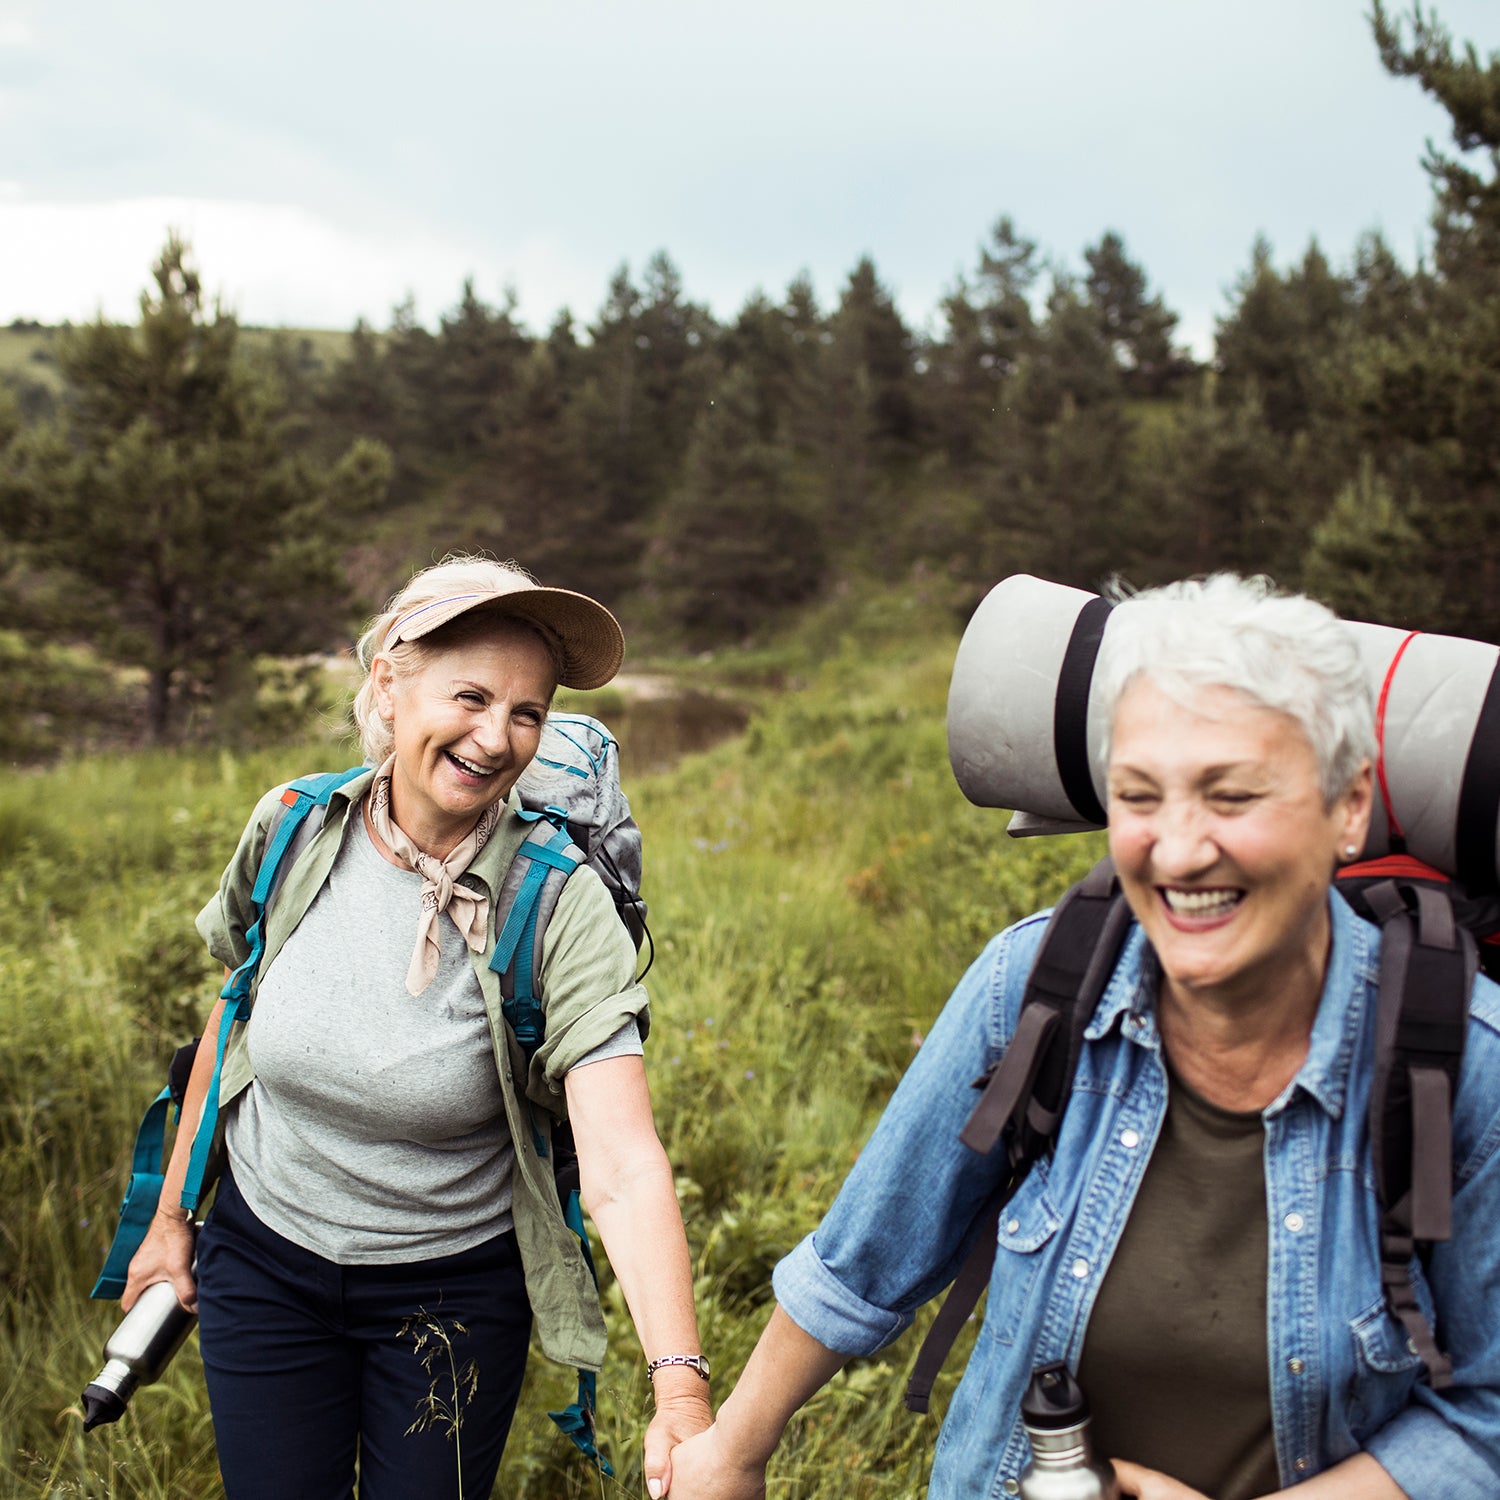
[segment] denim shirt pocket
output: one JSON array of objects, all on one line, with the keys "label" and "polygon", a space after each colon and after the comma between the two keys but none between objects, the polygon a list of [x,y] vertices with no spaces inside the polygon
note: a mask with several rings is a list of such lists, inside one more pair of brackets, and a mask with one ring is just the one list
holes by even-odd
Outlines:
[{"label": "denim shirt pocket", "polygon": [[1391,1315],[1382,1299],[1349,1323],[1354,1352],[1347,1407],[1348,1424],[1355,1441],[1361,1444],[1395,1412],[1407,1405],[1423,1364],[1399,1322]]},{"label": "denim shirt pocket", "polygon": [[998,1226],[996,1263],[990,1284],[985,1321],[986,1331],[993,1340],[1006,1345],[1032,1338],[1032,1327],[1041,1310],[1031,1307],[1034,1286],[1063,1219],[1048,1193],[1046,1163],[1038,1163],[1002,1210]]}]

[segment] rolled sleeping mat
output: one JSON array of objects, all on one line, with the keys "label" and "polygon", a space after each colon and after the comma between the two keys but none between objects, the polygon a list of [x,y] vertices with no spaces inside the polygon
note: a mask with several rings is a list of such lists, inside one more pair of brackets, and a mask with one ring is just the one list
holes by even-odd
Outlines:
[{"label": "rolled sleeping mat", "polygon": [[[1109,603],[1085,591],[1018,574],[997,584],[979,605],[960,642],[950,686],[948,724],[950,759],[961,790],[974,804],[1015,810],[1009,831],[1018,836],[1095,829],[1105,824],[1104,787],[1093,766],[1106,727],[1092,691],[1093,668],[1111,617]],[[1382,754],[1365,858],[1391,852],[1393,830],[1403,837],[1407,852],[1458,878],[1474,892],[1500,887],[1500,647],[1459,638],[1421,634],[1380,625],[1348,622],[1371,682]]]}]

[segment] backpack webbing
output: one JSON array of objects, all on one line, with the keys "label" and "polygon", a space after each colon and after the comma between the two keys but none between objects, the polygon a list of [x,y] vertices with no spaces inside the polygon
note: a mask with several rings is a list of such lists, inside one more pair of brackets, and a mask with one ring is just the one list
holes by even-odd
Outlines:
[{"label": "backpack webbing", "polygon": [[1363,894],[1382,927],[1383,942],[1376,1027],[1376,1067],[1370,1105],[1370,1139],[1381,1217],[1381,1273],[1386,1304],[1424,1363],[1432,1389],[1443,1389],[1452,1384],[1452,1367],[1418,1306],[1411,1277],[1412,1257],[1452,1237],[1452,1110],[1468,1019],[1469,998],[1479,963],[1474,937],[1457,922],[1446,894],[1423,884],[1392,880],[1371,887]]},{"label": "backpack webbing", "polygon": [[202,1197],[219,1114],[221,1076],[226,1049],[235,1024],[249,1021],[251,989],[264,953],[267,913],[282,876],[286,855],[314,807],[325,809],[333,792],[365,770],[363,766],[344,771],[300,778],[290,783],[280,798],[287,812],[278,814],[271,827],[251,895],[252,924],[246,933],[247,957],[227,980],[220,994],[224,1002],[217,1038],[214,1064],[193,1144],[180,1201],[183,1207],[195,1213]]},{"label": "backpack webbing", "polygon": [[1128,907],[1119,893],[1112,863],[1106,858],[1064,895],[1049,922],[1028,978],[1015,1033],[1001,1060],[973,1085],[984,1090],[958,1138],[966,1148],[987,1155],[1004,1137],[1008,1172],[1001,1186],[980,1211],[969,1233],[973,1245],[918,1353],[904,1399],[909,1410],[927,1412],[933,1384],[957,1336],[987,1286],[996,1253],[999,1215],[1034,1163],[1052,1148],[1067,1102],[1086,1025],[1108,981],[1131,921]]},{"label": "backpack webbing", "polygon": [[120,1208],[120,1219],[103,1268],[90,1294],[91,1298],[119,1299],[124,1293],[129,1264],[147,1231],[157,1207],[164,1181],[164,1145],[166,1120],[172,1101],[170,1087],[165,1087],[152,1102],[141,1121],[134,1144],[131,1175]]},{"label": "backpack webbing", "polygon": [[[541,812],[523,811],[518,815],[533,825],[514,856],[497,897],[497,912],[506,912],[488,966],[501,977],[502,1013],[523,1052],[527,1066],[545,1036],[545,1009],[535,987],[541,967],[543,938],[567,879],[587,858],[570,836],[564,811],[550,807]],[[528,1116],[537,1155],[551,1158],[564,1220],[578,1240],[583,1259],[597,1289],[598,1280],[583,1214],[570,1133],[563,1124],[553,1127],[551,1151],[528,1100]],[[607,1475],[614,1474],[608,1460],[598,1451],[594,1436],[598,1380],[593,1372],[579,1369],[576,1400],[565,1409],[547,1413],[562,1432]]]}]

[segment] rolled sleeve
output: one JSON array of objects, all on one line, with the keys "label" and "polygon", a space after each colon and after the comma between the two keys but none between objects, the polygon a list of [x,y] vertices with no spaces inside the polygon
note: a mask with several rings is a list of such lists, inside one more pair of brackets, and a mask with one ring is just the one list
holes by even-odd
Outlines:
[{"label": "rolled sleeve", "polygon": [[1500,1493],[1500,1474],[1488,1459],[1489,1447],[1463,1437],[1452,1424],[1434,1410],[1413,1404],[1374,1434],[1365,1447],[1411,1500],[1494,1500]]},{"label": "rolled sleeve", "polygon": [[971,1085],[1001,1053],[1013,976],[1025,976],[1033,943],[1022,926],[996,938],[964,976],[922,1046],[821,1225],[776,1268],[772,1283],[787,1312],[807,1333],[842,1353],[869,1353],[885,1344],[911,1322],[914,1311],[953,1280],[969,1251],[982,1209],[1005,1180],[1005,1152],[981,1155],[956,1140],[978,1096]]},{"label": "rolled sleeve", "polygon": [[870,1355],[889,1343],[912,1322],[911,1314],[900,1315],[861,1298],[831,1271],[818,1254],[815,1235],[810,1234],[777,1264],[773,1272],[773,1288],[778,1302],[798,1326],[830,1350],[850,1356]]}]

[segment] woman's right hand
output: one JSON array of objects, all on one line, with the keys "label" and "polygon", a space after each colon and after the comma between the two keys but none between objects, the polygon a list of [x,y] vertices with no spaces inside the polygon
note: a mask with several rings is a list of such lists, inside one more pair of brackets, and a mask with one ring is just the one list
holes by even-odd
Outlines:
[{"label": "woman's right hand", "polygon": [[193,1269],[195,1253],[196,1230],[191,1221],[159,1211],[154,1214],[146,1235],[128,1267],[125,1290],[121,1298],[121,1308],[128,1312],[148,1285],[161,1281],[170,1281],[182,1307],[193,1314],[197,1312],[197,1289]]},{"label": "woman's right hand", "polygon": [[766,1493],[766,1468],[764,1464],[745,1463],[726,1451],[721,1428],[716,1424],[682,1442],[672,1450],[672,1484],[667,1500],[764,1500]]}]

